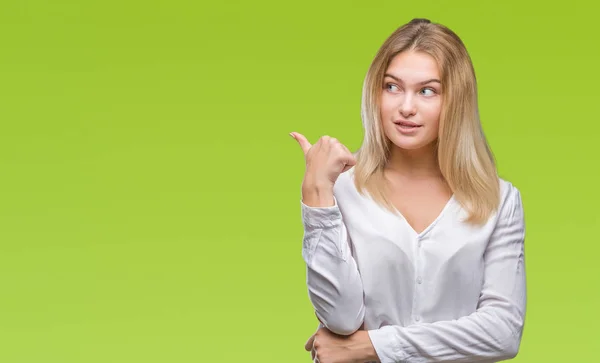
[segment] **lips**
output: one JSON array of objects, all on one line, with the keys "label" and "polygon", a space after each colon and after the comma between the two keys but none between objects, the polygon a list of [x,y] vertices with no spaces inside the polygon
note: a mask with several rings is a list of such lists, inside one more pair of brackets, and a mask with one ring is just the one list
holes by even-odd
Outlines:
[{"label": "lips", "polygon": [[412,127],[417,128],[415,127],[419,127],[423,126],[413,122],[402,120],[397,120],[393,122],[396,123],[394,124],[404,127]]}]

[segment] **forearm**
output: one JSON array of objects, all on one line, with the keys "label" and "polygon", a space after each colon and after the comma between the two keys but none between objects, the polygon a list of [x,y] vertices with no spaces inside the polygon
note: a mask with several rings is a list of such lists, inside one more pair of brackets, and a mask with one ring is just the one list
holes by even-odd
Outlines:
[{"label": "forearm", "polygon": [[486,309],[463,318],[451,321],[442,321],[426,324],[418,324],[404,327],[391,325],[369,331],[373,344],[383,363],[392,363],[400,361],[409,363],[426,361],[431,362],[480,362],[501,361],[515,357],[519,349],[522,333],[524,317],[516,312],[512,314],[497,309]]},{"label": "forearm", "polygon": [[363,287],[355,261],[351,258],[344,260],[339,257],[327,232],[324,232],[314,254],[307,265],[307,284],[309,296],[317,316],[328,329],[340,335],[349,335],[356,331],[364,320],[365,309],[363,301]]},{"label": "forearm", "polygon": [[364,317],[363,288],[357,265],[351,254],[347,235],[347,231],[332,191],[320,189],[307,189],[303,197],[302,208],[303,222],[305,231],[303,243],[303,255],[307,269],[307,285],[310,299],[321,322],[332,332],[342,335],[349,335],[356,331],[362,323]]}]

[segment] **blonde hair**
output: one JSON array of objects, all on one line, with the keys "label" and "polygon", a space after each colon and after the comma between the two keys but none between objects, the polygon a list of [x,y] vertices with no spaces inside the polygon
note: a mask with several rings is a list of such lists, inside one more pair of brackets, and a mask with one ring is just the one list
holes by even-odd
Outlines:
[{"label": "blonde hair", "polygon": [[487,142],[480,123],[477,98],[477,87],[474,69],[469,55],[461,39],[451,30],[440,24],[433,23],[426,19],[415,19],[395,30],[383,43],[371,64],[364,81],[362,93],[361,114],[364,130],[364,139],[362,145],[355,154],[357,163],[354,167],[354,179],[357,190],[362,194],[367,191],[373,199],[394,213],[398,212],[387,196],[388,185],[383,173],[384,168],[389,159],[391,142],[384,134],[380,114],[380,102],[385,71],[394,57],[403,51],[413,51],[422,52],[431,56],[436,60],[441,74],[442,92],[442,105],[439,123],[439,135],[436,144],[437,158],[442,175],[453,192],[455,200],[459,202],[468,213],[467,223],[483,224],[497,208],[499,203],[500,187],[494,157]]}]

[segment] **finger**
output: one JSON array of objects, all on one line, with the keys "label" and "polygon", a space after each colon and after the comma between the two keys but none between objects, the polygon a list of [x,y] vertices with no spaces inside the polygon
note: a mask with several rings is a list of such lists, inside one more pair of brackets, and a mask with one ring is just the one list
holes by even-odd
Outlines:
[{"label": "finger", "polygon": [[335,144],[334,140],[336,140],[330,136],[326,135],[324,135],[319,138],[318,144],[326,149],[328,149]]},{"label": "finger", "polygon": [[308,140],[303,135],[296,132],[293,132],[289,134],[299,143],[299,144],[302,149],[304,154],[306,155],[311,147],[312,146]]},{"label": "finger", "polygon": [[311,355],[314,361],[314,359],[319,359],[317,358],[318,356],[317,351],[316,340],[313,344],[312,348],[311,349]]},{"label": "finger", "polygon": [[345,165],[342,171],[342,173],[345,172],[350,169],[354,166],[356,165],[356,161],[354,157],[350,157],[347,161],[346,159]]},{"label": "finger", "polygon": [[310,351],[313,347],[313,344],[315,336],[314,333],[308,340],[305,344],[305,349],[306,351]]},{"label": "finger", "polygon": [[345,145],[341,144],[341,145],[343,149],[346,153],[348,157],[346,163],[349,165],[354,165],[356,164],[356,160],[354,155],[353,154]]},{"label": "finger", "polygon": [[356,165],[357,161],[354,155],[350,154],[349,158],[347,162],[347,165],[353,166]]},{"label": "finger", "polygon": [[345,156],[344,161],[343,159],[344,165],[344,169],[343,167],[342,173],[345,172],[355,166],[357,162],[355,156],[350,152],[348,148],[343,145],[341,145],[342,149],[344,150]]}]

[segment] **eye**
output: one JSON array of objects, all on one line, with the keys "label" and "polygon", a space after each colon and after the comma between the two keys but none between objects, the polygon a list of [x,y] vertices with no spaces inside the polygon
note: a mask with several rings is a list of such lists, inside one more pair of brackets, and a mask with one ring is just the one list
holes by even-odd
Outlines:
[{"label": "eye", "polygon": [[431,91],[431,95],[430,93],[431,96],[436,94],[437,92],[436,93],[435,89],[428,87],[426,89],[425,87],[422,91],[428,90]]},{"label": "eye", "polygon": [[385,85],[385,89],[388,90],[390,90],[389,87],[394,87],[399,88],[394,84],[390,83],[386,83]]}]

